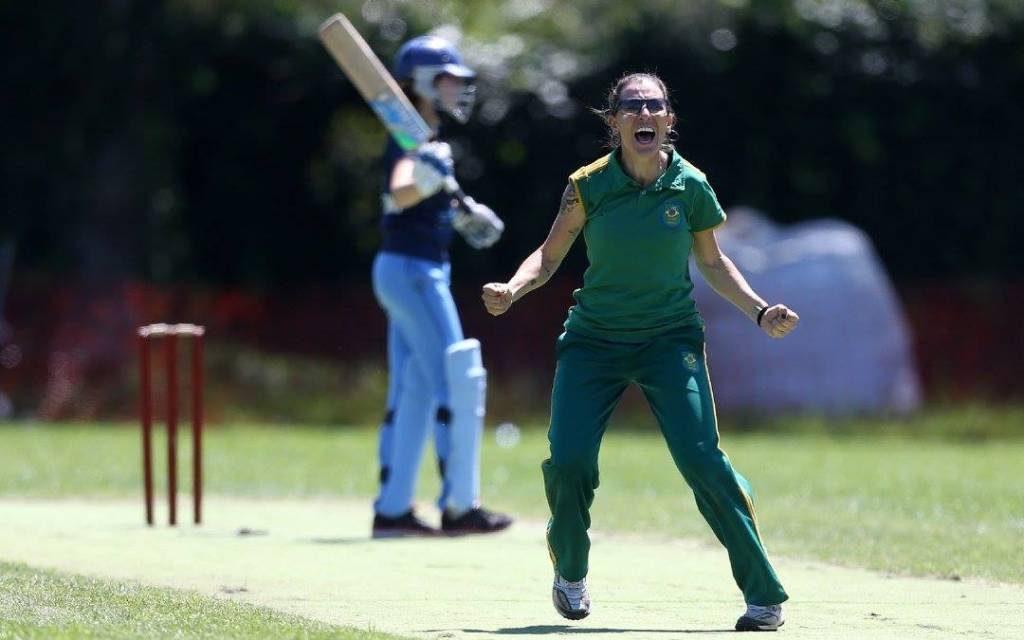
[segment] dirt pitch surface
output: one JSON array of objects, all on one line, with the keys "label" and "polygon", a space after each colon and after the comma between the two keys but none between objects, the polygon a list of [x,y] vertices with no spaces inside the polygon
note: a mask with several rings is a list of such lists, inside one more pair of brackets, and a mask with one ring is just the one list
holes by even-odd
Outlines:
[{"label": "dirt pitch surface", "polygon": [[[723,550],[694,542],[594,533],[590,582],[595,609],[588,619],[573,624],[558,617],[550,603],[551,572],[540,522],[522,523],[497,536],[377,541],[369,539],[370,505],[361,502],[314,500],[242,500],[213,497],[207,501],[205,525],[148,528],[143,525],[141,500],[0,500],[0,558],[38,567],[191,590],[211,596],[239,600],[337,624],[386,631],[412,637],[480,639],[575,635],[591,640],[613,640],[718,638],[731,628],[743,607]],[[775,557],[775,563],[791,596],[783,632],[787,638],[878,639],[1024,638],[1024,590],[1019,586],[893,576]],[[188,500],[179,502],[179,517],[191,516]],[[165,505],[158,505],[158,519],[166,519]]]}]

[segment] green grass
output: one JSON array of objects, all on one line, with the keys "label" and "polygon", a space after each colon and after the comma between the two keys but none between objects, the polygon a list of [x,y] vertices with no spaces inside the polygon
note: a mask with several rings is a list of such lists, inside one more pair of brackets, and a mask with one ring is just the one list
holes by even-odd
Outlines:
[{"label": "green grass", "polygon": [[[880,570],[947,577],[970,576],[1024,583],[1024,549],[1019,543],[1024,530],[1024,482],[1018,472],[1024,456],[1024,441],[985,444],[974,446],[938,441],[918,441],[901,438],[843,438],[759,435],[725,438],[725,447],[737,468],[753,482],[758,518],[770,552]],[[605,516],[609,527],[638,531],[656,531],[711,539],[693,506],[687,489],[674,480],[666,454],[646,476],[631,475],[629,471],[652,463],[651,449],[636,441],[614,443],[621,453],[610,455],[602,475],[606,495],[594,518]],[[665,508],[666,500],[680,509]]]},{"label": "green grass", "polygon": [[98,637],[114,639],[127,638],[157,638],[232,639],[273,638],[360,640],[389,640],[397,636],[367,631],[351,630],[242,603],[210,598],[175,590],[106,581],[30,568],[23,565],[0,562],[0,638],[60,640]]},{"label": "green grass", "polygon": [[[876,422],[865,426],[869,436],[846,435],[851,423],[831,431],[798,427],[790,433],[725,433],[722,444],[736,466],[754,485],[760,526],[770,552],[892,572],[949,577],[976,577],[1024,584],[1024,477],[1020,472],[1024,439],[1008,438],[973,441],[962,428],[955,439],[929,437],[928,419],[944,422],[938,428],[949,431],[947,414],[924,415],[901,436],[895,423]],[[375,429],[369,428],[335,430],[293,427],[234,427],[211,428],[206,439],[206,491],[217,494],[247,496],[345,496],[367,498],[376,490]],[[0,495],[30,497],[139,495],[140,489],[139,437],[135,428],[74,425],[0,426]],[[597,529],[714,539],[693,506],[691,494],[675,471],[661,437],[647,428],[622,429],[613,424],[605,440],[601,463],[602,482],[592,516]],[[484,503],[528,517],[546,517],[539,466],[547,451],[543,428],[526,429],[515,447],[500,448],[489,430],[484,456]],[[433,463],[428,459],[423,468],[420,497],[430,502],[437,486]],[[184,435],[180,446],[182,486],[188,488],[187,444]],[[163,449],[156,448],[157,470],[164,470]],[[983,420],[998,424],[999,411],[983,415]],[[1005,420],[1016,421],[1020,410],[1007,410]]]},{"label": "green grass", "polygon": [[722,422],[734,430],[745,432],[878,436],[883,435],[904,437],[958,440],[965,442],[975,442],[994,439],[1024,438],[1024,405],[991,406],[978,404],[938,406],[904,417],[896,416],[890,417],[860,418],[853,416],[834,418],[818,416],[793,416],[766,418],[755,416],[726,416]]}]

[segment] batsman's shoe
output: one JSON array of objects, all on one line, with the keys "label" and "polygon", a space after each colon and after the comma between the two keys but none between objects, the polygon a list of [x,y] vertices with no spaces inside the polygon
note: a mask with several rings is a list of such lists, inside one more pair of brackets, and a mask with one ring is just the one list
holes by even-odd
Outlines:
[{"label": "batsman's shoe", "polygon": [[444,533],[448,535],[479,534],[498,532],[508,528],[514,520],[508,515],[487,510],[481,507],[477,507],[469,510],[457,517],[452,517],[446,510],[442,515],[441,528]]},{"label": "batsman's shoe", "polygon": [[375,514],[373,522],[372,535],[374,539],[405,537],[431,537],[440,535],[440,532],[417,517],[412,509],[397,517],[389,517],[379,514]]},{"label": "batsman's shoe", "polygon": [[588,616],[591,609],[591,601],[585,578],[575,582],[566,580],[556,573],[552,590],[552,596],[554,607],[562,617],[572,620],[579,620]]},{"label": "batsman's shoe", "polygon": [[736,631],[775,631],[784,624],[785,621],[781,605],[763,606],[748,604],[746,613],[738,619],[735,628]]}]

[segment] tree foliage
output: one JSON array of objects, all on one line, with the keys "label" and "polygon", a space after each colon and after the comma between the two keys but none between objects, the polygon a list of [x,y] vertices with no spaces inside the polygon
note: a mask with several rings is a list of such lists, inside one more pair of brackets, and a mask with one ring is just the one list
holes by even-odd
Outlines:
[{"label": "tree foliage", "polygon": [[752,204],[784,222],[838,215],[868,230],[890,269],[901,279],[976,277],[996,279],[1024,272],[1015,221],[1024,201],[1017,156],[1024,128],[1024,4],[1010,0],[729,0],[609,2],[399,0],[243,2],[239,0],[123,0],[49,8],[45,3],[4,3],[0,15],[5,25],[2,118],[5,131],[0,180],[5,199],[0,232],[17,240],[19,266],[59,273],[75,271],[97,278],[130,276],[162,281],[198,281],[275,286],[363,277],[377,242],[379,159],[385,133],[322,49],[314,34],[321,19],[339,9],[349,13],[385,61],[411,35],[432,30],[455,40],[481,74],[480,105],[473,123],[452,133],[466,190],[496,208],[509,222],[508,238],[492,253],[455,249],[466,273],[505,275],[545,234],[568,173],[602,152],[603,125],[586,107],[599,104],[608,85],[625,70],[658,71],[674,91],[683,154],[707,171],[725,205]]}]

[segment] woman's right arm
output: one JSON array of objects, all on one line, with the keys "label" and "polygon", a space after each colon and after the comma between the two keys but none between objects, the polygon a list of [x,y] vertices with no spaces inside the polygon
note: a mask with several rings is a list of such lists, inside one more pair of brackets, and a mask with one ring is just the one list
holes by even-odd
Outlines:
[{"label": "woman's right arm", "polygon": [[496,316],[508,310],[512,303],[520,299],[527,293],[545,284],[558,268],[585,224],[586,218],[584,209],[578,198],[574,185],[570,182],[563,193],[559,210],[546,239],[536,250],[527,257],[510,280],[506,283],[489,283],[484,285],[482,298],[489,313]]}]

